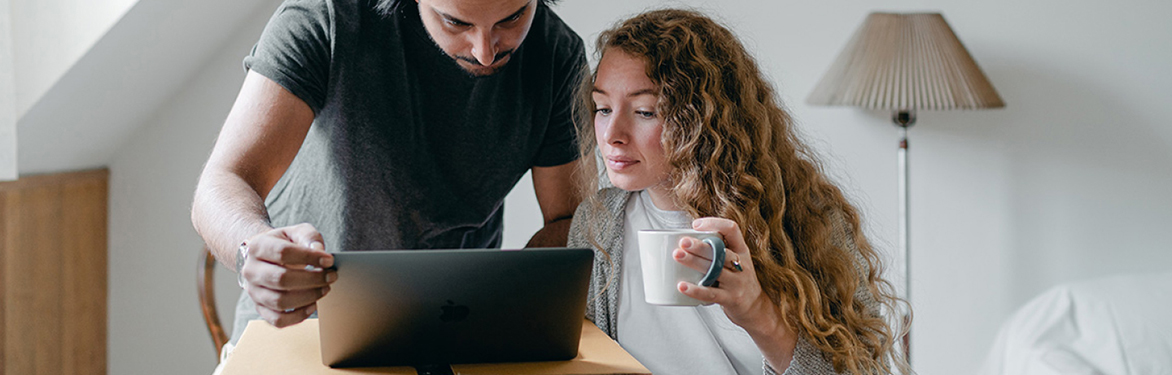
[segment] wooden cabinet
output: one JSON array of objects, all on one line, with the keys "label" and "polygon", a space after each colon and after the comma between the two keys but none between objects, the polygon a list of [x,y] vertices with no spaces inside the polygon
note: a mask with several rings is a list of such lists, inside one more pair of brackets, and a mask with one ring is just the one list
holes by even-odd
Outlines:
[{"label": "wooden cabinet", "polygon": [[107,226],[108,170],[103,170],[25,177],[16,181],[0,182],[0,374],[106,374],[107,316]]}]

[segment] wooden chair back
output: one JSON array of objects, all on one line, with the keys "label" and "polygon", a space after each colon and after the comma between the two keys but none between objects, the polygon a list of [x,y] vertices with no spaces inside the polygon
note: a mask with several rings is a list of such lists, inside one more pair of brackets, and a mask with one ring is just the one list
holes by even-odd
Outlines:
[{"label": "wooden chair back", "polygon": [[217,363],[219,362],[221,349],[228,342],[229,338],[224,329],[218,316],[216,308],[214,273],[218,262],[206,245],[201,250],[196,270],[198,295],[203,316],[214,346]]}]

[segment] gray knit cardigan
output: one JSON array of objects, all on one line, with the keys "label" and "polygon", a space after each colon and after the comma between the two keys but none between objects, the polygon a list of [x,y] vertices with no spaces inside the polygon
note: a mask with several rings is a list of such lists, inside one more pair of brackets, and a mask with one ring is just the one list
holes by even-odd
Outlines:
[{"label": "gray knit cardigan", "polygon": [[[589,201],[584,202],[577,208],[568,236],[568,247],[592,248],[596,251],[588,295],[591,300],[587,303],[586,317],[612,338],[617,340],[617,316],[619,283],[621,279],[625,206],[633,193],[612,187],[599,190],[596,195],[604,206],[604,210],[592,210]],[[783,375],[822,375],[837,374],[821,351],[799,336],[792,360]],[[877,312],[879,306],[864,286],[860,284],[860,290],[856,290],[856,296]],[[859,272],[865,272],[865,263],[860,253],[855,250],[856,268]],[[847,230],[841,232],[841,242],[848,244],[848,248],[854,248],[853,243],[847,240]],[[764,366],[764,374],[777,374],[766,362]],[[593,242],[587,238],[587,233],[593,234]],[[599,247],[609,250],[609,257]],[[612,280],[608,286],[607,279]]]}]

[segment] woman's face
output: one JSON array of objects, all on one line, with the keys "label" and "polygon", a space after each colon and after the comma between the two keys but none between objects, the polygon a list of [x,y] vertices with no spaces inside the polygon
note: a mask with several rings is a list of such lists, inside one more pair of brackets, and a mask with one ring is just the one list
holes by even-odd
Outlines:
[{"label": "woman's face", "polygon": [[658,89],[645,73],[645,59],[628,54],[621,50],[613,48],[606,50],[599,64],[592,94],[595,103],[594,120],[595,136],[606,166],[607,174],[613,185],[627,191],[650,189],[650,193],[665,198],[666,184],[669,169],[661,142],[661,136],[664,122],[657,112]]}]

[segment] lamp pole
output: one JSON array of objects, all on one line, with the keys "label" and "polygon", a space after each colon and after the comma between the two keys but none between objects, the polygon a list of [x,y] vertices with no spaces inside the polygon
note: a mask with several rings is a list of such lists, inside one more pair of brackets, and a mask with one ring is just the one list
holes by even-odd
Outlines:
[{"label": "lamp pole", "polygon": [[[899,242],[900,256],[903,260],[904,282],[904,297],[910,305],[910,293],[911,287],[910,274],[910,247],[909,198],[908,134],[908,130],[915,122],[915,113],[913,109],[895,111],[893,119],[896,126],[900,128],[901,137],[897,154],[899,173],[898,180],[899,202]],[[908,326],[908,332],[903,338],[902,344],[905,357],[910,365],[910,326]],[[905,312],[902,318],[905,325],[910,324],[910,318]]]},{"label": "lamp pole", "polygon": [[[813,105],[841,105],[893,111],[892,121],[900,128],[901,137],[897,157],[899,172],[899,254],[904,267],[903,298],[910,308],[911,273],[910,268],[910,225],[908,145],[908,129],[915,121],[916,109],[935,110],[1002,108],[1005,104],[940,13],[897,13],[873,12],[856,31],[806,100]],[[903,325],[910,332],[911,309],[905,312],[891,312],[897,318],[902,313]],[[910,333],[902,338],[904,354],[910,364]]]}]

